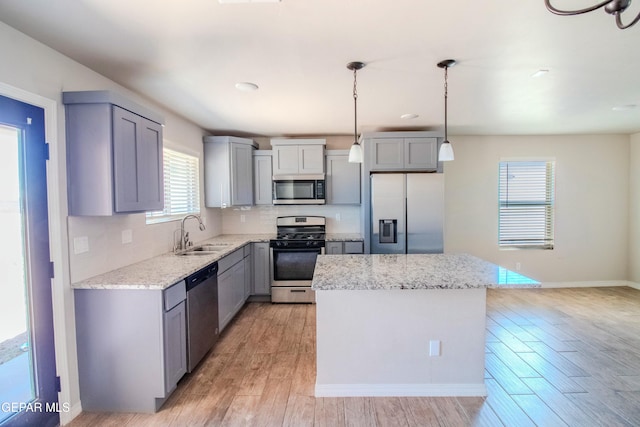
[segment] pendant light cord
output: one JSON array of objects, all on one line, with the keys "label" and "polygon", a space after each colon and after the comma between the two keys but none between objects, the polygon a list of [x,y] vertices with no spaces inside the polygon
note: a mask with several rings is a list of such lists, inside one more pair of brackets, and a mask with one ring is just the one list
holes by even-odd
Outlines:
[{"label": "pendant light cord", "polygon": [[358,144],[357,129],[357,100],[358,96],[357,91],[357,69],[354,68],[353,72],[354,74],[353,92],[354,104],[354,144]]},{"label": "pendant light cord", "polygon": [[448,66],[445,66],[444,69],[445,73],[444,92],[444,99],[445,103],[444,107],[444,126],[445,124],[444,129],[445,132],[444,137],[444,141],[448,143],[447,126],[447,110],[448,88]]}]

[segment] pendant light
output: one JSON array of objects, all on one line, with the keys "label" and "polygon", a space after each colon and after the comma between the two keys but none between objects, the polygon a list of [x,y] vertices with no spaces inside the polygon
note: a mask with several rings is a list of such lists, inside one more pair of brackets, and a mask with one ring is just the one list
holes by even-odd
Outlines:
[{"label": "pendant light", "polygon": [[358,141],[357,124],[357,71],[363,68],[366,65],[362,62],[351,62],[347,64],[347,68],[353,71],[354,80],[353,87],[354,111],[354,141],[349,153],[348,161],[351,163],[363,163],[363,155],[362,148]]},{"label": "pendant light", "polygon": [[564,10],[556,8],[551,4],[551,0],[545,0],[545,7],[551,12],[558,15],[564,16],[577,15],[587,13],[602,8],[608,13],[615,16],[616,24],[619,29],[627,29],[634,25],[640,21],[640,13],[627,24],[622,23],[621,14],[628,8],[631,3],[631,0],[606,0],[592,6],[576,10]]},{"label": "pendant light", "polygon": [[454,155],[452,146],[448,139],[447,107],[448,91],[448,69],[456,64],[456,61],[452,59],[448,59],[440,62],[436,65],[440,68],[443,68],[445,72],[444,95],[444,140],[440,147],[438,159],[440,161],[450,161],[454,160]]}]

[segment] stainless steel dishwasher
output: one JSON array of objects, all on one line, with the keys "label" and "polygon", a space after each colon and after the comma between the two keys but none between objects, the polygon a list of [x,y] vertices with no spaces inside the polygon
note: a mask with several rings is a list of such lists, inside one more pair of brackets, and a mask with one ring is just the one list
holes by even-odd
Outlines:
[{"label": "stainless steel dishwasher", "polygon": [[187,311],[187,372],[191,372],[215,344],[218,339],[219,332],[218,307],[218,285],[217,281],[218,263],[215,262],[187,277],[186,281]]}]

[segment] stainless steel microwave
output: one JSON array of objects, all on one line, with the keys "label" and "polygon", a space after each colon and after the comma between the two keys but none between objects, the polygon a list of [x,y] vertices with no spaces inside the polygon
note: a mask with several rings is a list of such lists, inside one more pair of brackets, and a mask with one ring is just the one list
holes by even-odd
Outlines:
[{"label": "stainless steel microwave", "polygon": [[325,204],[325,174],[317,175],[277,175],[273,176],[273,204]]}]

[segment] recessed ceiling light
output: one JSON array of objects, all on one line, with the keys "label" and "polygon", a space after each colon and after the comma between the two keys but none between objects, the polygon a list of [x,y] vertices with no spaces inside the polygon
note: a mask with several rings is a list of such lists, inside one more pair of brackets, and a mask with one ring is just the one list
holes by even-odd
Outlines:
[{"label": "recessed ceiling light", "polygon": [[418,118],[420,116],[417,114],[412,113],[408,113],[400,116],[401,118],[406,120]]},{"label": "recessed ceiling light", "polygon": [[636,104],[628,104],[626,105],[616,106],[612,108],[615,111],[628,111],[633,110],[638,108],[638,105]]},{"label": "recessed ceiling light", "polygon": [[539,70],[532,74],[531,77],[533,78],[537,78],[542,77],[548,74],[550,70],[546,69],[539,69]]},{"label": "recessed ceiling light", "polygon": [[257,84],[249,82],[239,82],[235,84],[235,86],[238,90],[248,92],[257,90],[259,87]]}]

